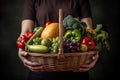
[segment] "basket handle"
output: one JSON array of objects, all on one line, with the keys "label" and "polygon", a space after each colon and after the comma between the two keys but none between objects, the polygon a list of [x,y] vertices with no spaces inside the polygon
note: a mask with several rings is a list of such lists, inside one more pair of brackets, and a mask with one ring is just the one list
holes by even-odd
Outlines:
[{"label": "basket handle", "polygon": [[59,10],[59,47],[58,51],[59,49],[58,54],[58,58],[64,58],[63,52],[64,54],[63,47],[63,27],[62,29],[63,25],[63,12],[61,8]]}]

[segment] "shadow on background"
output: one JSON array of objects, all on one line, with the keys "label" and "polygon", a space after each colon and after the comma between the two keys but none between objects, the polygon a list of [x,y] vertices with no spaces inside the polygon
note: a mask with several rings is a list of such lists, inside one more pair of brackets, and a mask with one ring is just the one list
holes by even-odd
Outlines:
[{"label": "shadow on background", "polygon": [[[26,80],[28,71],[27,69],[22,63],[18,57],[17,48],[15,42],[20,33],[21,27],[21,19],[23,6],[24,0],[2,0],[0,3],[0,9],[1,7],[0,14],[0,53],[0,75],[1,79],[6,80]],[[98,62],[95,67],[90,70],[90,79],[93,80],[106,80],[114,78],[114,79],[118,77],[112,74],[114,74],[118,75],[114,72],[117,70],[116,62],[118,58],[117,56],[118,46],[117,47],[118,41],[118,19],[118,5],[117,1],[114,0],[114,2],[111,0],[90,0],[91,6],[92,15],[93,19],[94,26],[99,23],[104,25],[104,29],[108,31],[110,36],[110,44],[111,50],[109,51],[103,50],[100,54],[100,58]]]}]

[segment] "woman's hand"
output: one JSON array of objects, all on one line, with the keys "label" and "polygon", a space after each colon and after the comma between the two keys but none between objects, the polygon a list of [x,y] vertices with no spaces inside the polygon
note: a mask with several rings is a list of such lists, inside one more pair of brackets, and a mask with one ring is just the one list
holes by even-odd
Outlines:
[{"label": "woman's hand", "polygon": [[88,71],[93,68],[97,61],[99,57],[99,54],[97,53],[96,52],[95,56],[92,57],[92,59],[91,63],[87,64],[85,64],[81,65],[79,69],[74,71],[75,72],[84,72]]},{"label": "woman's hand", "polygon": [[30,69],[32,71],[36,72],[40,71],[44,71],[43,66],[35,62],[32,62],[26,58],[30,55],[26,54],[28,53],[26,52],[20,48],[19,47],[19,52],[18,53],[20,54],[18,54],[24,65]]}]

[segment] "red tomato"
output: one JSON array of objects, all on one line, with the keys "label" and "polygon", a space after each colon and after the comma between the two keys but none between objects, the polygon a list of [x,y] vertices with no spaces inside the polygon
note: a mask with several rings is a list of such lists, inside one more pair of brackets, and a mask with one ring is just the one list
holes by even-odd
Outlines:
[{"label": "red tomato", "polygon": [[27,32],[25,35],[28,39],[31,38],[34,33],[32,32]]},{"label": "red tomato", "polygon": [[20,48],[24,49],[25,45],[25,42],[29,41],[28,40],[28,39],[25,35],[21,35],[20,38],[19,36],[16,42],[17,47]]},{"label": "red tomato", "polygon": [[49,21],[45,23],[45,27],[52,23],[52,22]]}]

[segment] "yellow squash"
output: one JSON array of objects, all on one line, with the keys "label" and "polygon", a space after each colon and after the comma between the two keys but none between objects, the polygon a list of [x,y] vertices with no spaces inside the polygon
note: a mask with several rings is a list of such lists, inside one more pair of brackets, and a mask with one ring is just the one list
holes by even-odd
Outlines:
[{"label": "yellow squash", "polygon": [[55,23],[52,23],[45,27],[41,34],[41,38],[45,39],[46,38],[53,38],[58,36],[59,34],[59,23],[55,22],[57,23],[53,22]]}]

